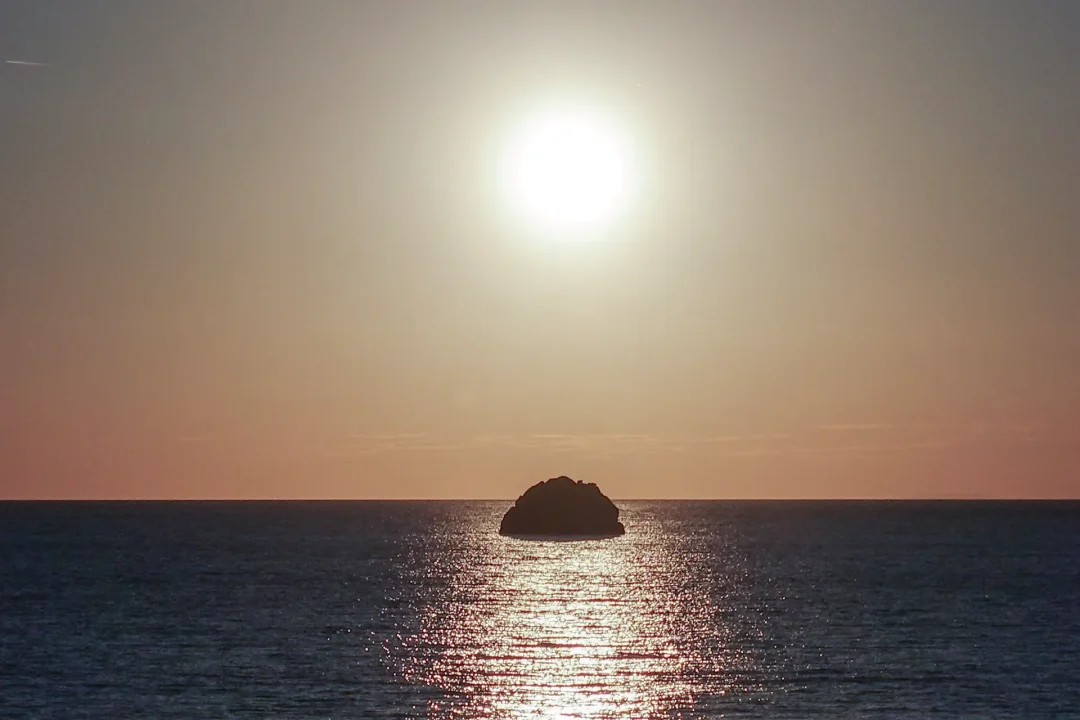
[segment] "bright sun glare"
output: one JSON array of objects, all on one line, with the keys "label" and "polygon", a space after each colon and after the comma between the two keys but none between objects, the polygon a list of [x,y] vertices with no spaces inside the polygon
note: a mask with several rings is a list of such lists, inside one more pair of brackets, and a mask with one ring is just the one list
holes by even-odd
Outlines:
[{"label": "bright sun glare", "polygon": [[615,221],[625,208],[630,188],[630,155],[626,138],[616,124],[601,114],[581,109],[564,109],[541,114],[526,122],[514,138],[507,153],[504,183],[514,202],[538,230],[553,232],[563,237],[580,238],[601,230]]}]

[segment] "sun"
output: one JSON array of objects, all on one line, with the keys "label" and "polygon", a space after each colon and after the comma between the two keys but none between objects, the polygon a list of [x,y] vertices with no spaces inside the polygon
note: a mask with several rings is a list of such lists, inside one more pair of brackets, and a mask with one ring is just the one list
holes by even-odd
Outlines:
[{"label": "sun", "polygon": [[631,154],[626,135],[616,122],[599,112],[581,108],[563,108],[537,114],[522,124],[510,142],[505,156],[503,184],[513,202],[534,228],[564,238],[580,238],[592,236],[610,226],[625,211],[631,188]]}]

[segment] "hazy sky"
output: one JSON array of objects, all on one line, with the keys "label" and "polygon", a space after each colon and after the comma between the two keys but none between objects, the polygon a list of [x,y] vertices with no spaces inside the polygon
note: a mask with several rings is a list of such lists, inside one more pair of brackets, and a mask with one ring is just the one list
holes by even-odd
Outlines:
[{"label": "hazy sky", "polygon": [[[563,473],[593,481],[615,497],[1080,497],[1080,3],[973,0],[885,2],[382,2],[294,0],[0,0],[0,497],[512,497],[535,481]],[[492,179],[491,162],[514,119],[570,99],[603,108],[629,129],[636,150],[639,190],[621,225],[596,242],[560,243],[542,239],[506,208]]]}]

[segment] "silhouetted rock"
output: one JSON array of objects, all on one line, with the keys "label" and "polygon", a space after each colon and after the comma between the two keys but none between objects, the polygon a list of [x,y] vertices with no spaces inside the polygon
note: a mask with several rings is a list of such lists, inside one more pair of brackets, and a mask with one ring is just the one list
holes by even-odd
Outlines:
[{"label": "silhouetted rock", "polygon": [[500,528],[500,534],[514,536],[611,537],[625,534],[625,528],[618,519],[619,511],[609,498],[602,493],[595,483],[581,483],[563,475],[537,484],[529,488],[504,515]]}]

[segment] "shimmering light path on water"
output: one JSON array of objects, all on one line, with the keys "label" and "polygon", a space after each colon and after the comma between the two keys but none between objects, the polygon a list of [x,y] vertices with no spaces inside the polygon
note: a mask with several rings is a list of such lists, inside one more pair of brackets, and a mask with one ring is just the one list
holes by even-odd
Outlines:
[{"label": "shimmering light path on water", "polygon": [[1080,650],[1080,503],[731,503],[623,502],[626,537],[571,543],[512,540],[495,534],[504,503],[386,503],[0,504],[0,717],[349,718],[386,717],[488,718],[849,717],[1064,717],[1080,706],[1075,660]]},{"label": "shimmering light path on water", "polygon": [[[691,704],[697,692],[708,687],[723,694],[736,679],[736,670],[749,663],[746,652],[723,640],[735,629],[726,625],[710,626],[710,619],[723,612],[727,597],[709,598],[678,538],[664,537],[657,528],[642,526],[637,533],[617,539],[579,542],[539,542],[490,537],[488,532],[464,535],[449,595],[424,610],[420,631],[392,650],[405,679],[438,687],[456,695],[446,708],[466,716],[518,716],[538,713],[551,717],[646,717]],[[728,585],[735,587],[741,568],[736,563],[726,568]],[[469,697],[465,703],[456,698],[458,693]],[[706,645],[696,641],[709,636]]]}]

